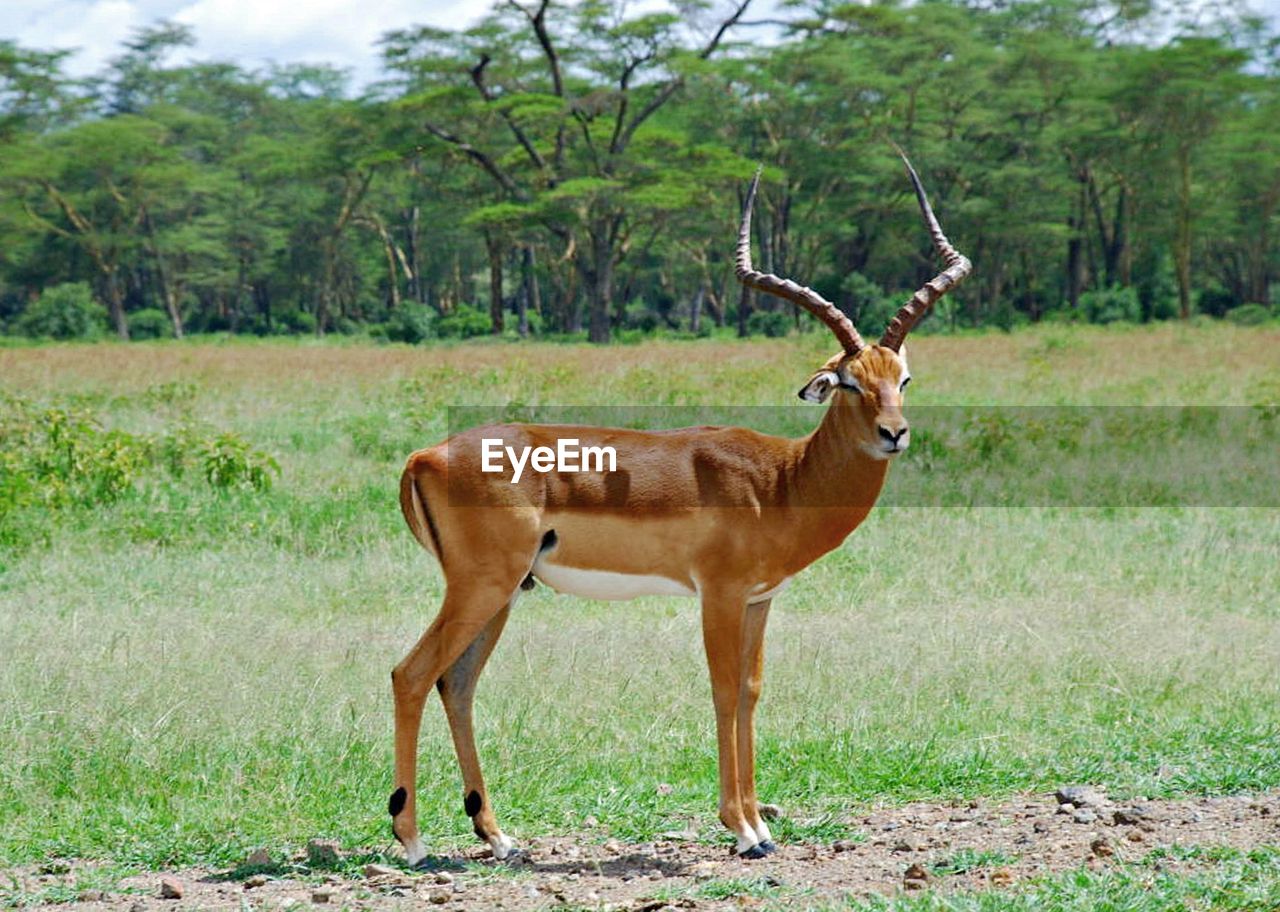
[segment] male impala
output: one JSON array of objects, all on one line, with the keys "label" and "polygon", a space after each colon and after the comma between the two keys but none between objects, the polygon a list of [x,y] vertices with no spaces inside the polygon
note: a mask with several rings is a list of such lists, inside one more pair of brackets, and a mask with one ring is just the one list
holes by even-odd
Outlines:
[{"label": "male impala", "polygon": [[[903,390],[910,377],[901,342],[932,304],[969,273],[971,264],[949,244],[932,212],[917,175],[906,163],[926,225],[947,267],[902,306],[877,345],[866,345],[844,313],[810,289],[751,268],[750,221],[759,173],[745,202],[737,244],[736,273],[743,283],[803,306],[830,327],[842,347],[799,391],[803,399],[831,403],[816,431],[801,440],[783,439],[740,428],[703,427],[661,432],[547,425],[502,425],[466,431],[410,456],[401,481],[401,508],[412,532],[441,562],[447,585],[440,613],[392,674],[395,708],[395,788],[389,802],[393,830],[414,865],[426,856],[417,828],[415,801],[416,756],[423,703],[433,683],[440,691],[462,773],[465,810],[497,859],[507,857],[514,844],[500,829],[486,791],[473,739],[472,710],[475,682],[501,634],[519,590],[539,580],[558,591],[607,600],[654,594],[696,596],[701,600],[703,637],[712,686],[719,754],[720,819],[736,836],[737,854],[759,858],[776,849],[756,802],[753,715],[762,685],[764,629],[772,598],[796,574],[842,542],[867,516],[884,483],[890,460],[908,447],[908,425],[902,413]],[[519,478],[482,470],[482,439],[513,445],[554,447],[563,439],[616,451],[616,470],[569,473],[527,471]]]}]

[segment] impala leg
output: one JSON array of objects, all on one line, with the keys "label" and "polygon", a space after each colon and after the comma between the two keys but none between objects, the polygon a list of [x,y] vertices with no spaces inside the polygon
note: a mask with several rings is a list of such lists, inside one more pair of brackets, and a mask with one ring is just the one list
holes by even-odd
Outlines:
[{"label": "impala leg", "polygon": [[489,801],[474,740],[472,716],[476,683],[502,632],[508,619],[513,600],[498,613],[437,682],[462,775],[465,812],[471,817],[476,835],[490,844],[495,858],[502,859],[509,855],[513,847],[512,841],[502,833]]},{"label": "impala leg", "polygon": [[415,865],[427,855],[418,834],[416,810],[416,773],[417,749],[423,706],[430,689],[480,635],[497,614],[506,607],[527,568],[521,564],[511,573],[509,585],[506,580],[499,584],[479,584],[470,580],[459,585],[449,582],[440,612],[413,648],[391,673],[395,703],[395,787],[388,804],[394,834],[404,847],[409,865]]},{"label": "impala leg", "polygon": [[745,599],[739,596],[718,596],[704,593],[702,609],[703,638],[708,661],[716,720],[720,792],[719,815],[722,822],[736,837],[736,851],[744,857],[753,858],[761,857],[766,853],[758,848],[759,838],[747,820],[742,803],[739,778],[737,720],[741,681]]},{"label": "impala leg", "polygon": [[760,841],[758,847],[767,854],[776,850],[769,828],[760,815],[755,783],[755,746],[754,713],[762,689],[764,668],[764,636],[771,600],[748,604],[743,622],[741,666],[736,722],[739,792],[745,819]]}]

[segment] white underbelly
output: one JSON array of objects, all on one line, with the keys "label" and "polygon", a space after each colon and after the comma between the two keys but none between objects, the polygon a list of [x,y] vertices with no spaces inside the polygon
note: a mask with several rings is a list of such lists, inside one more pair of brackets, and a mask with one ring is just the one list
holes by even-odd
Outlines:
[{"label": "white underbelly", "polygon": [[577,568],[554,564],[540,557],[533,565],[532,572],[537,579],[558,592],[589,598],[609,600],[625,600],[641,596],[656,595],[692,596],[697,595],[693,589],[675,580],[662,576],[629,574]]}]

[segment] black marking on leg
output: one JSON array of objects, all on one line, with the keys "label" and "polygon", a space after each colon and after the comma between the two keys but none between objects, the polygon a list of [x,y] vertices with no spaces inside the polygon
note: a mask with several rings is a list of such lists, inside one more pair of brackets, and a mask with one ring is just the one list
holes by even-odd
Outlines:
[{"label": "black marking on leg", "polygon": [[398,787],[391,795],[388,802],[388,813],[393,817],[399,815],[404,808],[407,801],[407,790],[403,787]]},{"label": "black marking on leg", "polygon": [[478,838],[483,841],[488,841],[488,835],[484,829],[478,824],[473,824],[473,831]]},{"label": "black marking on leg", "polygon": [[535,579],[532,573],[528,573],[521,584],[521,589],[525,591],[530,591],[534,589],[536,585]]},{"label": "black marking on leg", "polygon": [[767,854],[772,854],[777,851],[778,847],[777,844],[770,839],[760,842],[757,847],[763,850]]},{"label": "black marking on leg", "polygon": [[468,817],[474,817],[480,812],[483,803],[478,791],[472,790],[466,797],[464,803],[464,809]]},{"label": "black marking on leg", "polygon": [[556,546],[558,542],[558,538],[557,533],[553,530],[548,530],[543,537],[539,549],[540,554],[550,550]]},{"label": "black marking on leg", "polygon": [[403,840],[395,830],[394,821],[392,821],[391,827],[392,835],[401,845],[405,844]]},{"label": "black marking on leg", "polygon": [[740,858],[753,860],[767,857],[768,851],[763,848],[760,843],[742,852],[738,853]]}]

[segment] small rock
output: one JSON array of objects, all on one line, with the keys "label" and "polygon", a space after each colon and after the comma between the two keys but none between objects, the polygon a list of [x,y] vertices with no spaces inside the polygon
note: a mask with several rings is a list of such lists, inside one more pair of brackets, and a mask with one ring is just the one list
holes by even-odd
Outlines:
[{"label": "small rock", "polygon": [[439,871],[434,874],[433,881],[437,884],[446,885],[455,883],[453,875],[446,871]]},{"label": "small rock", "polygon": [[245,890],[258,888],[266,885],[268,881],[268,876],[259,873],[248,877],[244,880],[244,886]]},{"label": "small rock", "polygon": [[1075,805],[1069,802],[1064,802],[1058,805],[1056,813],[1064,815],[1069,815],[1074,813],[1076,809]]},{"label": "small rock", "polygon": [[586,900],[591,903],[598,902],[600,898],[598,893],[594,891],[589,891],[586,895]]},{"label": "small rock", "polygon": [[783,816],[781,807],[775,804],[762,803],[758,805],[759,814],[764,820],[769,821],[775,820]]},{"label": "small rock", "polygon": [[1071,818],[1078,824],[1088,824],[1097,821],[1097,814],[1092,810],[1086,807],[1076,810]]},{"label": "small rock", "polygon": [[1014,880],[1012,872],[1007,869],[1002,868],[994,871],[989,875],[989,882],[994,886],[1009,886]]},{"label": "small rock", "polygon": [[662,870],[658,868],[654,868],[648,872],[648,878],[651,880],[662,880],[665,876]]},{"label": "small rock", "polygon": [[584,826],[591,828],[599,827],[600,823],[598,819],[593,815],[588,815],[583,822]]},{"label": "small rock", "polygon": [[105,892],[101,890],[91,889],[82,891],[78,894],[77,899],[80,902],[100,902],[105,900],[106,896]]},{"label": "small rock", "polygon": [[1113,814],[1113,819],[1116,824],[1121,825],[1136,825],[1148,820],[1151,817],[1149,809],[1139,805],[1118,809]]},{"label": "small rock", "polygon": [[395,876],[398,873],[396,869],[382,864],[371,863],[364,866],[364,877],[371,879],[381,877]]},{"label": "small rock", "polygon": [[338,842],[334,840],[311,839],[307,844],[307,855],[309,864],[313,866],[330,866],[338,863],[340,846]]},{"label": "small rock", "polygon": [[927,871],[920,863],[914,863],[905,871],[903,880],[905,888],[909,890],[921,889],[926,886],[929,876]]},{"label": "small rock", "polygon": [[1039,833],[1044,833],[1049,831],[1050,827],[1047,821],[1041,820],[1034,821],[1033,828],[1034,832]]},{"label": "small rock", "polygon": [[181,899],[184,894],[184,887],[183,883],[179,878],[167,875],[160,878],[159,891],[161,898],[168,899]]},{"label": "small rock", "polygon": [[430,903],[435,904],[443,904],[448,902],[452,897],[452,892],[444,889],[437,889],[431,891],[428,897]]},{"label": "small rock", "polygon": [[657,795],[664,796],[673,794],[674,790],[673,786],[667,783],[658,783],[655,790]]},{"label": "small rock", "polygon": [[535,899],[539,897],[540,893],[537,887],[533,885],[527,885],[523,891],[524,895],[528,898]]},{"label": "small rock", "polygon": [[1093,855],[1103,858],[1108,858],[1114,856],[1114,849],[1105,838],[1097,838],[1092,841],[1090,845],[1090,849]]},{"label": "small rock", "polygon": [[615,839],[610,839],[605,841],[602,847],[605,851],[611,854],[621,854],[623,848],[620,842]]},{"label": "small rock", "polygon": [[243,866],[250,867],[256,867],[267,866],[272,863],[272,859],[269,850],[265,848],[259,848],[252,851],[243,862]]},{"label": "small rock", "polygon": [[694,863],[687,871],[695,880],[706,880],[714,878],[718,872],[718,867],[715,863],[706,861]]},{"label": "small rock", "polygon": [[907,835],[895,844],[893,850],[896,853],[906,853],[920,851],[921,845],[919,838],[914,835]]},{"label": "small rock", "polygon": [[1060,804],[1069,803],[1077,807],[1097,807],[1105,804],[1105,798],[1098,790],[1087,786],[1068,786],[1058,789],[1055,793],[1055,797]]},{"label": "small rock", "polygon": [[832,849],[837,853],[853,851],[857,848],[857,843],[851,840],[841,839],[832,843]]},{"label": "small rock", "polygon": [[1137,843],[1144,841],[1144,836],[1141,830],[1135,829],[1127,833],[1126,837],[1129,841]]},{"label": "small rock", "polygon": [[144,902],[141,900],[136,900],[129,906],[129,912],[145,912],[146,907]]},{"label": "small rock", "polygon": [[320,886],[314,889],[311,894],[311,902],[318,904],[325,904],[329,903],[335,893],[334,887],[327,886]]},{"label": "small rock", "polygon": [[72,870],[70,863],[62,859],[53,859],[46,862],[39,867],[39,873],[46,875],[63,875],[68,873]]}]

